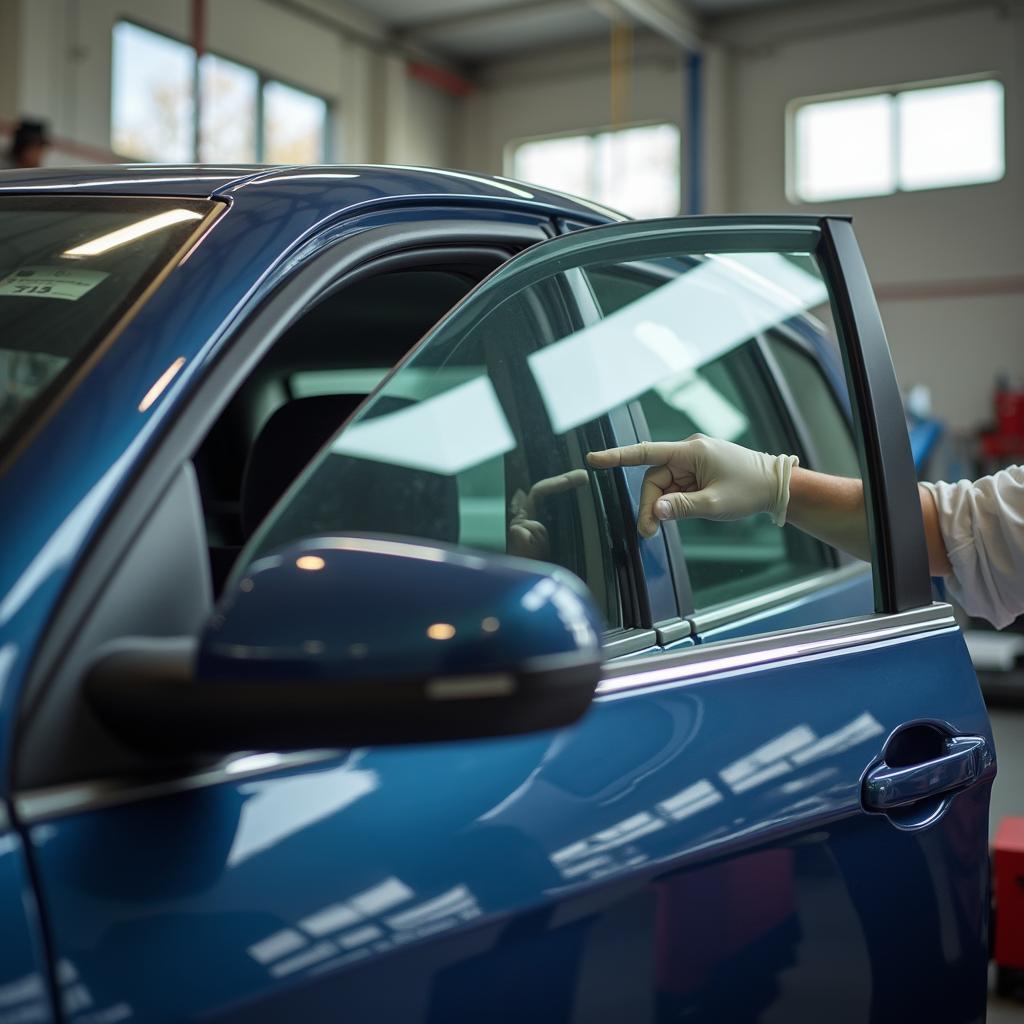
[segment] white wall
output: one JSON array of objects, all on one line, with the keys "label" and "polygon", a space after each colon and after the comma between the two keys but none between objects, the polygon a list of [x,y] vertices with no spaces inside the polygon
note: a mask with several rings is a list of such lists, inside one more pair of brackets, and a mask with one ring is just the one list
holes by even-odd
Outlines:
[{"label": "white wall", "polygon": [[20,8],[17,4],[0,0],[0,118],[13,119],[17,111],[17,48],[20,35]]},{"label": "white wall", "polygon": [[[974,1],[959,6],[909,0],[857,0],[724,20],[714,27],[715,36],[726,44],[728,111],[725,142],[717,166],[708,169],[722,185],[715,205],[721,210],[771,212],[785,210],[810,211],[811,207],[792,206],[786,198],[784,128],[787,103],[799,97],[984,73],[992,73],[1004,83],[1006,100],[1006,177],[999,183],[814,205],[813,211],[850,213],[877,291],[901,385],[923,382],[932,388],[936,409],[956,428],[969,429],[990,418],[993,375],[1003,369],[1024,377],[1024,5]],[[931,285],[938,294],[924,298],[899,297],[906,286]],[[975,295],[942,295],[951,282],[963,282]],[[1006,294],[985,295],[986,288],[1011,289]]]},{"label": "white wall", "polygon": [[[611,87],[608,43],[604,41],[554,50],[494,63],[480,77],[480,88],[463,103],[459,154],[462,165],[480,171],[502,174],[504,149],[509,142],[524,137],[595,129],[607,126],[611,120]],[[658,38],[638,34],[635,40],[630,103],[624,121],[667,121],[683,127],[685,84],[681,52]]]},{"label": "white wall", "polygon": [[[403,60],[390,55],[385,47],[367,44],[270,0],[207,0],[206,48],[326,97],[332,104],[335,160],[452,163],[453,101],[424,83],[408,78]],[[121,17],[183,39],[190,38],[190,4],[184,0],[2,0],[18,19],[15,99],[5,99],[3,71],[0,75],[0,116],[37,116],[47,118],[55,135],[102,149],[110,146],[111,43],[113,26]],[[303,0],[303,5],[371,39],[383,39],[383,27],[373,19],[334,1]],[[383,76],[390,77],[390,89],[383,94],[374,84]],[[77,162],[57,152],[52,162]]]},{"label": "white wall", "polygon": [[[851,214],[880,300],[901,384],[925,383],[932,389],[936,409],[958,430],[972,429],[990,417],[993,376],[1001,370],[1024,374],[1024,2],[1015,0],[832,0],[827,3],[793,3],[720,19],[705,25],[703,88],[703,190],[707,212],[808,212],[810,208],[789,204],[785,184],[785,124],[787,104],[800,97],[985,73],[1000,77],[1006,89],[1006,178],[995,184],[814,205],[816,211]],[[610,118],[608,45],[598,42],[496,62],[482,72],[479,90],[462,106],[457,153],[462,166],[501,174],[505,145],[523,136],[586,130],[606,125]],[[686,148],[686,75],[679,50],[659,39],[637,35],[630,120],[668,120],[680,126]],[[933,286],[940,294],[926,298],[901,297],[909,286]],[[978,294],[944,298],[950,281]],[[985,295],[985,289],[1008,289],[1010,293]]]}]

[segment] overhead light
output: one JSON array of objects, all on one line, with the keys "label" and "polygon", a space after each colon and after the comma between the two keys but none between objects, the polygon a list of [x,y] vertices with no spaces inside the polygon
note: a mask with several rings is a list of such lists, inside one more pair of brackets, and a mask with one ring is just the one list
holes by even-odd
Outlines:
[{"label": "overhead light", "polygon": [[98,255],[178,223],[202,219],[202,214],[187,209],[173,209],[126,226],[68,250],[62,254],[66,257],[81,257]]}]

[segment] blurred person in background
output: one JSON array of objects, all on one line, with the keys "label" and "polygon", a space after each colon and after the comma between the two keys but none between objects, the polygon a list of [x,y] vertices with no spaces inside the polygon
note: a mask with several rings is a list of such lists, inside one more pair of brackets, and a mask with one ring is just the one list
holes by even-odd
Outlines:
[{"label": "blurred person in background", "polygon": [[6,159],[0,162],[0,167],[7,169],[28,169],[42,166],[44,156],[50,142],[46,124],[42,121],[22,119],[18,124],[14,132]]}]

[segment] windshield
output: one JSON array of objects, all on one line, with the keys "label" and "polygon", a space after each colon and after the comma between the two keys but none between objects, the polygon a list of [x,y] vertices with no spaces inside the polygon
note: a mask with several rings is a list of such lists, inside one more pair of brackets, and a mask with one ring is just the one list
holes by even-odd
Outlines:
[{"label": "windshield", "polygon": [[150,198],[1,196],[0,201],[0,452],[45,409],[76,367],[96,347],[171,260],[216,205],[208,201]]}]

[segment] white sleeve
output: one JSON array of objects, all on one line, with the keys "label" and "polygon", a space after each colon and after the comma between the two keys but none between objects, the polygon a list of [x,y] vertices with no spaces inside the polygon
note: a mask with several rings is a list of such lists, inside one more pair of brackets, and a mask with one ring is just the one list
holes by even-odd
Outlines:
[{"label": "white sleeve", "polygon": [[953,571],[947,582],[951,593],[968,614],[986,619],[998,628],[1003,628],[1024,612],[1024,467],[1014,466],[974,482],[964,480],[954,483],[924,483],[934,497],[939,525]]}]

